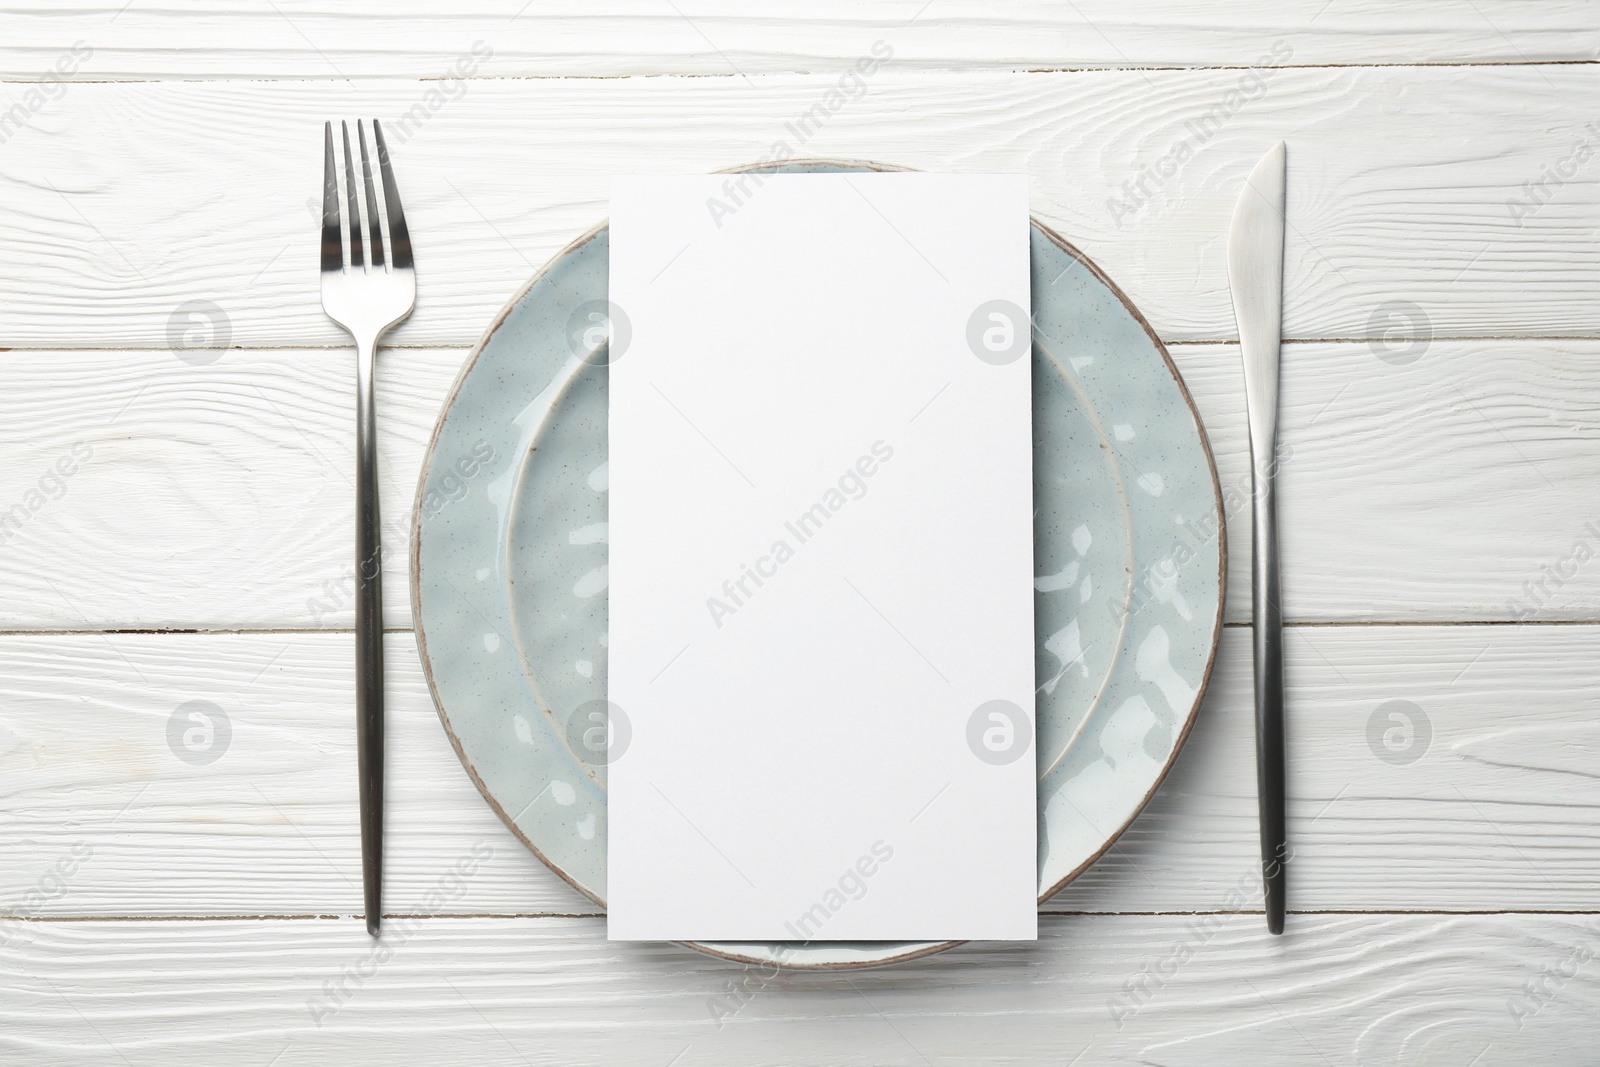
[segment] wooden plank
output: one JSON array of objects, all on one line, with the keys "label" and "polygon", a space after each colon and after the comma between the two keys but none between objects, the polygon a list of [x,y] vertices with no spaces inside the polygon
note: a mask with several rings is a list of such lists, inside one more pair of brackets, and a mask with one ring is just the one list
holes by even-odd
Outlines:
[{"label": "wooden plank", "polygon": [[1600,28],[1593,6],[1570,0],[1527,5],[1505,0],[1480,0],[1469,6],[1411,3],[1246,0],[1223,9],[1189,0],[1165,0],[1133,8],[1105,0],[1084,0],[1068,5],[1026,0],[997,8],[972,0],[882,0],[764,4],[758,11],[723,0],[676,4],[544,2],[535,5],[469,0],[441,8],[421,1],[324,5],[302,0],[239,8],[209,0],[178,0],[117,8],[77,1],[42,8],[10,3],[0,9],[8,33],[0,48],[0,75],[27,78],[53,66],[62,48],[80,38],[95,49],[78,78],[446,77],[479,40],[493,52],[473,73],[493,77],[664,74],[752,75],[840,69],[880,38],[892,44],[897,64],[913,69],[1259,65],[1265,63],[1319,64],[1531,62],[1593,60]]},{"label": "wooden plank", "polygon": [[[294,351],[231,351],[214,363],[196,366],[163,351],[3,352],[0,363],[8,387],[0,398],[1,421],[0,517],[21,504],[27,514],[1,530],[0,587],[11,600],[3,611],[6,627],[217,628],[240,627],[354,627],[354,349],[305,349]],[[381,510],[385,549],[385,616],[388,626],[409,626],[408,545],[410,518],[425,445],[466,350],[392,349],[381,353],[378,374]],[[73,475],[50,479],[56,463],[88,452]]]},{"label": "wooden plank", "polygon": [[[234,350],[198,367],[163,351],[16,351],[0,354],[0,494],[0,539],[0,628],[350,628],[353,624],[353,356],[349,350]],[[1295,621],[1600,619],[1600,568],[1586,561],[1600,550],[1600,479],[1594,459],[1600,416],[1586,399],[1600,359],[1600,341],[1435,341],[1408,366],[1386,364],[1367,344],[1289,344],[1283,370],[1282,546],[1287,615]],[[387,555],[386,620],[391,627],[410,626],[406,531],[425,444],[466,349],[386,349],[379,363],[380,444]],[[1217,457],[1230,529],[1230,620],[1249,619],[1249,474],[1239,357],[1235,345],[1178,345],[1173,354],[1197,400]],[[74,474],[50,476],[64,457]]]},{"label": "wooden plank", "polygon": [[322,81],[74,84],[7,140],[0,226],[0,347],[166,347],[213,336],[193,302],[216,304],[231,345],[267,346],[344,343],[319,308],[313,262],[320,175],[319,127],[331,107],[390,120],[402,190],[416,240],[421,294],[416,314],[392,336],[396,344],[469,344],[538,265],[604,215],[608,176],[625,171],[710,170],[764,159],[779,141],[801,154],[869,158],[929,169],[1027,171],[1036,211],[1108,270],[1167,340],[1218,340],[1235,336],[1224,267],[1225,230],[1244,177],[1265,146],[1286,136],[1290,143],[1285,334],[1300,339],[1600,335],[1600,234],[1592,224],[1600,199],[1592,173],[1600,83],[1585,66],[1296,68],[1261,76],[1236,70],[1031,73],[876,71],[855,99],[830,98],[834,76],[485,80],[455,100],[429,97],[431,82],[357,81],[331,99]]},{"label": "wooden plank", "polygon": [[423,919],[377,949],[355,921],[30,923],[30,939],[0,954],[8,995],[0,1005],[0,1046],[9,1062],[43,1065],[103,1062],[166,1064],[359,1062],[380,1067],[455,1062],[556,1065],[736,1063],[753,1067],[786,1064],[1147,1064],[1170,1067],[1268,1062],[1291,1067],[1348,1063],[1577,1064],[1590,1062],[1600,1030],[1600,928],[1594,915],[1320,916],[1293,919],[1287,935],[1274,939],[1253,914],[1204,917],[1056,917],[1042,921],[1038,943],[968,945],[932,958],[868,972],[782,974],[716,961],[670,945],[608,944],[600,919]]},{"label": "wooden plank", "polygon": [[[0,782],[0,908],[42,917],[348,915],[360,909],[350,633],[198,635],[100,634],[0,636]],[[1593,769],[1600,737],[1591,712],[1600,695],[1600,626],[1292,628],[1288,636],[1293,910],[1592,910],[1600,874],[1600,792]],[[1205,706],[1177,766],[1148,809],[1097,866],[1049,903],[1058,912],[1183,912],[1254,908],[1257,856],[1248,629],[1229,628]],[[494,852],[443,910],[456,914],[593,912],[593,906],[550,874],[504,829],[471,785],[435,717],[408,634],[389,640],[388,906],[409,909],[475,847]],[[209,701],[230,726],[188,739],[212,761],[182,759],[191,701]],[[74,847],[92,854],[72,865]]]}]

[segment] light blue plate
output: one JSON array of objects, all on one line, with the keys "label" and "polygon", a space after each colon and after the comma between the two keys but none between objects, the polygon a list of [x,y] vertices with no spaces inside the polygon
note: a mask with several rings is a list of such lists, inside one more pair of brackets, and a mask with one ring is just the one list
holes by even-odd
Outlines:
[{"label": "light blue plate", "polygon": [[[422,470],[413,529],[412,594],[421,659],[442,720],[470,776],[515,834],[575,889],[604,906],[606,869],[607,371],[591,354],[608,286],[608,233],[603,224],[560,252],[501,313],[467,362],[440,417]],[[1220,631],[1225,559],[1220,494],[1208,444],[1191,399],[1159,340],[1116,287],[1062,239],[1035,221],[1032,233],[1033,375],[1039,790],[1039,899],[1047,899],[1094,861],[1142,809],[1177,756],[1208,679]],[[956,942],[818,942],[781,944],[694,944],[701,950],[739,960],[818,968],[876,965],[933,953]],[[816,161],[753,169],[805,172],[889,168],[874,164]],[[627,739],[612,735],[614,754]]]}]

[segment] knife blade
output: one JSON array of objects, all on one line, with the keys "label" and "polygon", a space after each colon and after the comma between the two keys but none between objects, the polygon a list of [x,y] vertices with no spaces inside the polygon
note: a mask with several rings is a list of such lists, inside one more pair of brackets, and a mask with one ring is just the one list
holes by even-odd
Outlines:
[{"label": "knife blade", "polygon": [[1228,248],[1229,279],[1244,368],[1253,483],[1252,607],[1259,821],[1265,910],[1270,933],[1282,934],[1285,913],[1286,871],[1290,857],[1287,842],[1285,800],[1284,692],[1281,606],[1275,506],[1276,449],[1282,305],[1286,147],[1281,141],[1259,160],[1239,197],[1231,223]]}]

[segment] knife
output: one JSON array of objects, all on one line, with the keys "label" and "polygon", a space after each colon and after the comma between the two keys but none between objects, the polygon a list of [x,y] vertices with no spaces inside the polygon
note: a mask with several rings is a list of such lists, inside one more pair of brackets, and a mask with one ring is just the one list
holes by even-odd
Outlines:
[{"label": "knife", "polygon": [[1280,141],[1257,163],[1240,195],[1231,223],[1228,250],[1229,279],[1243,362],[1253,481],[1253,637],[1259,821],[1265,910],[1270,933],[1281,934],[1284,926],[1286,869],[1288,863],[1285,800],[1284,696],[1281,607],[1275,507],[1276,449],[1285,215],[1285,145]]}]

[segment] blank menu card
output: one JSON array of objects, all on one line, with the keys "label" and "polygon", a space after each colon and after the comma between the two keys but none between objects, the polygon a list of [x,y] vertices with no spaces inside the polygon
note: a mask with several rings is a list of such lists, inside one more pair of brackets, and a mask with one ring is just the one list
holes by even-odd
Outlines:
[{"label": "blank menu card", "polygon": [[1028,210],[1026,179],[1021,176],[852,172],[625,177],[613,181],[610,229],[609,453],[610,457],[608,884],[609,937],[618,940],[816,940],[1033,939],[1037,928]]}]

